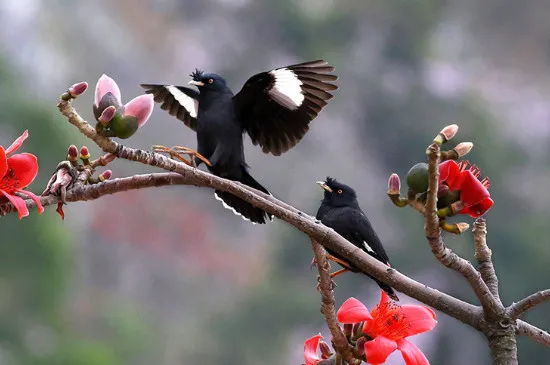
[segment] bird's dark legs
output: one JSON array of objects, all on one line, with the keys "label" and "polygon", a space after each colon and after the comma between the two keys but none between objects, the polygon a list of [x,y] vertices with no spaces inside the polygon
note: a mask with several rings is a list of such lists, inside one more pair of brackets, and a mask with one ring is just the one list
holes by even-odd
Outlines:
[{"label": "bird's dark legs", "polygon": [[330,278],[333,279],[338,276],[348,271],[348,269],[346,268],[342,268],[344,269],[341,269],[337,271],[330,274]]},{"label": "bird's dark legs", "polygon": [[[197,160],[204,162],[207,166],[212,166],[210,161],[196,151],[187,147],[181,146],[175,146],[171,148],[161,145],[153,145],[153,151],[159,153],[165,153],[169,154],[171,158],[178,160],[190,166],[197,167]],[[181,155],[187,155],[191,157],[189,160]]]}]

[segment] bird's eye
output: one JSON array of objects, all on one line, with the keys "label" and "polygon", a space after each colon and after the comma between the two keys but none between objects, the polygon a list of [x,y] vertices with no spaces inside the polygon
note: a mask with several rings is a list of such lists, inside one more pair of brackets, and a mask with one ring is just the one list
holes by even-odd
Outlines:
[{"label": "bird's eye", "polygon": [[209,79],[208,82],[210,84],[211,84],[215,81],[213,79]]},{"label": "bird's eye", "polygon": [[342,189],[338,189],[337,193],[338,191],[338,194],[342,194],[343,192],[343,190]]}]

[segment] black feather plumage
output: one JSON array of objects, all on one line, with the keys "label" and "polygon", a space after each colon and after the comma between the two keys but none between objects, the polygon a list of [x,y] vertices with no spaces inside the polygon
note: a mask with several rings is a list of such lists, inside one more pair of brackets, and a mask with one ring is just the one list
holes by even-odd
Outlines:
[{"label": "black feather plumage", "polygon": [[[221,76],[197,69],[189,75],[193,78],[190,83],[196,85],[199,91],[182,86],[150,84],[141,84],[147,93],[153,94],[155,102],[160,103],[162,108],[197,132],[198,152],[209,160],[212,165],[208,168],[215,175],[237,181],[267,193],[267,190],[250,176],[244,155],[243,140],[243,133],[247,132],[254,144],[259,144],[264,152],[279,155],[294,147],[304,136],[309,129],[309,124],[321,111],[333,96],[330,92],[338,88],[333,82],[338,78],[330,73],[335,69],[325,61],[318,60],[279,68],[257,74],[249,78],[238,94],[234,95]],[[237,213],[256,223],[264,223],[273,217],[269,214],[230,194],[219,192],[216,196]],[[195,159],[198,165],[202,161]]]},{"label": "black feather plumage", "polygon": [[[378,236],[372,227],[369,220],[358,204],[356,192],[348,185],[338,182],[335,178],[327,177],[324,182],[320,182],[321,186],[325,191],[323,200],[316,215],[316,219],[320,220],[323,224],[333,229],[339,234],[350,242],[381,262],[389,266],[389,259],[385,250]],[[381,282],[368,274],[363,273],[371,278],[394,300],[399,300],[393,289],[389,286]],[[336,253],[327,249],[328,253],[345,263],[344,267],[350,271],[355,272],[361,272],[355,266]]]}]

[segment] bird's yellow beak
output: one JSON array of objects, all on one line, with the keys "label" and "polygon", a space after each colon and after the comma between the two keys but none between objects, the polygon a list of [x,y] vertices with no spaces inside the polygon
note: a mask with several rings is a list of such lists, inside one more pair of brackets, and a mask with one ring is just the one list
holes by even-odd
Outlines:
[{"label": "bird's yellow beak", "polygon": [[192,80],[188,82],[188,84],[198,86],[204,86],[205,84],[203,82],[199,81]]},{"label": "bird's yellow beak", "polygon": [[324,181],[317,181],[316,183],[324,190],[330,193],[332,193],[332,189],[327,185],[326,184]]}]

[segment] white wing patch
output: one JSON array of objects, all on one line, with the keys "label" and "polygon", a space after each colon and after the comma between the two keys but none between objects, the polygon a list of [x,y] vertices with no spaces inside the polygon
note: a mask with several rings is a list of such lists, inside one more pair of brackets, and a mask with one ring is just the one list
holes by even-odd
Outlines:
[{"label": "white wing patch", "polygon": [[374,251],[366,241],[363,241],[363,245],[364,247],[367,251],[368,252],[375,253]]},{"label": "white wing patch", "polygon": [[199,101],[187,95],[181,91],[176,87],[172,85],[166,85],[165,87],[174,97],[180,104],[182,106],[187,110],[192,118],[197,118]]},{"label": "white wing patch", "polygon": [[268,72],[274,77],[275,81],[274,85],[268,92],[270,96],[287,109],[294,110],[301,106],[305,98],[301,88],[302,82],[293,71],[286,68],[281,68]]}]

